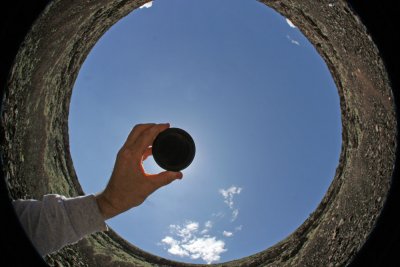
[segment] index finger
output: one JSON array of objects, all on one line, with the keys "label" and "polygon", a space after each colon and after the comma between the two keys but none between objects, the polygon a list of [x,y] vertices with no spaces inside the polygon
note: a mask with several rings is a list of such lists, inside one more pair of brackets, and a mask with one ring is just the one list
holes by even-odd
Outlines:
[{"label": "index finger", "polygon": [[141,155],[145,152],[148,147],[151,146],[158,134],[165,130],[169,128],[171,126],[168,124],[158,124],[145,130],[140,134],[135,143],[135,150],[140,151]]},{"label": "index finger", "polygon": [[129,146],[133,145],[138,137],[144,131],[156,125],[155,123],[149,123],[145,124],[139,124],[135,125],[129,134],[125,142],[125,146]]}]

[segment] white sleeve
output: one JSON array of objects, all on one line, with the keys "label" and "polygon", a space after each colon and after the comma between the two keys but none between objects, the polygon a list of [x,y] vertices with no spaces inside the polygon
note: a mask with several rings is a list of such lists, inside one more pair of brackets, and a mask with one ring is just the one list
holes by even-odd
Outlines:
[{"label": "white sleeve", "polygon": [[81,196],[72,198],[68,198],[55,194],[44,195],[42,201],[34,200],[17,200],[13,201],[13,206],[26,233],[40,254],[43,256],[59,249],[67,245],[78,241],[87,235],[95,232],[107,230],[108,229],[100,212],[94,195]]}]

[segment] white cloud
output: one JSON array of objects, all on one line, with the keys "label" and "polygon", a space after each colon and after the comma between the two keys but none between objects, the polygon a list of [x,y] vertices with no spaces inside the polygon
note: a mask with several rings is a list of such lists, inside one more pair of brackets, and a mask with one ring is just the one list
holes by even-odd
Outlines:
[{"label": "white cloud", "polygon": [[300,46],[300,43],[296,40],[293,39],[288,35],[286,36],[289,41],[293,44],[298,45],[296,46]]},{"label": "white cloud", "polygon": [[[170,254],[181,257],[188,257],[192,259],[201,259],[208,264],[221,260],[221,254],[227,251],[224,240],[219,239],[211,233],[214,226],[214,223],[211,219],[201,224],[198,222],[189,220],[182,224],[173,224],[169,225],[170,234],[164,237],[159,244],[164,246],[164,247]],[[223,197],[224,202],[228,207],[232,214],[231,222],[233,222],[238,217],[239,209],[235,207],[234,197],[242,192],[242,188],[234,185],[226,189],[220,189],[219,192]],[[227,238],[233,237],[234,233],[241,230],[242,226],[241,225],[236,227],[231,231],[223,230],[222,236]],[[216,218],[219,220],[223,218],[225,213],[220,212],[212,214],[213,220]]]},{"label": "white cloud", "polygon": [[223,197],[224,199],[224,201],[232,211],[232,216],[231,220],[232,222],[236,220],[239,213],[239,209],[235,208],[234,207],[234,199],[235,195],[239,195],[241,193],[242,189],[243,188],[239,187],[233,185],[227,189],[220,189],[219,192]]},{"label": "white cloud", "polygon": [[209,231],[212,227],[213,225],[212,221],[208,220],[210,221],[206,221],[204,225],[204,228],[201,232],[201,234],[205,234],[209,232]]},{"label": "white cloud", "polygon": [[301,44],[299,42],[295,40],[291,40],[291,44],[292,43],[299,46]]},{"label": "white cloud", "polygon": [[220,219],[224,218],[225,217],[225,213],[223,212],[219,212],[217,213],[213,213],[212,216],[217,218]]},{"label": "white cloud", "polygon": [[242,225],[235,227],[235,231],[241,231],[243,227],[243,225]]},{"label": "white cloud", "polygon": [[225,231],[224,229],[223,234],[225,237],[229,237],[233,236],[233,232]]},{"label": "white cloud", "polygon": [[176,244],[177,241],[171,237],[170,236],[166,236],[162,241],[164,243],[169,245],[173,245]]},{"label": "white cloud", "polygon": [[231,220],[232,222],[236,220],[239,214],[239,210],[238,209],[234,209],[232,212],[232,216]]},{"label": "white cloud", "polygon": [[169,236],[166,236],[165,238],[160,241],[165,244],[170,246],[168,250],[169,253],[175,255],[182,257],[187,256],[189,256],[189,253],[185,250],[181,248],[180,243],[180,242]]},{"label": "white cloud", "polygon": [[151,1],[144,4],[145,5],[140,6],[140,9],[144,8],[148,8],[152,7],[153,3],[153,1]]},{"label": "white cloud", "polygon": [[219,191],[221,195],[222,193],[223,199],[224,197],[224,202],[228,205],[230,209],[233,209],[233,205],[234,205],[233,199],[236,194],[240,194],[242,190],[242,188],[234,186],[229,187],[231,188],[225,189],[220,189]]},{"label": "white cloud", "polygon": [[286,21],[288,25],[292,28],[298,28],[287,18],[286,17]]},{"label": "white cloud", "polygon": [[214,237],[204,237],[200,238],[196,238],[191,240],[187,243],[182,245],[183,248],[189,252],[192,259],[196,259],[200,258],[204,260],[207,264],[211,264],[213,262],[220,260],[220,254],[227,251],[225,248],[225,242],[221,240],[218,240]]},{"label": "white cloud", "polygon": [[170,232],[175,234],[179,237],[180,237],[183,242],[185,242],[190,239],[192,238],[193,234],[194,234],[198,231],[199,225],[199,223],[197,222],[187,221],[184,226],[176,225],[171,225],[169,226],[170,230]]},{"label": "white cloud", "polygon": [[168,253],[181,257],[189,257],[193,259],[198,259],[200,258],[208,264],[220,260],[220,254],[226,251],[225,242],[207,234],[206,233],[212,228],[213,224],[211,220],[204,223],[204,228],[200,231],[198,222],[188,221],[181,225],[169,225],[170,233],[175,237],[167,236],[161,240],[161,243],[167,246]]}]

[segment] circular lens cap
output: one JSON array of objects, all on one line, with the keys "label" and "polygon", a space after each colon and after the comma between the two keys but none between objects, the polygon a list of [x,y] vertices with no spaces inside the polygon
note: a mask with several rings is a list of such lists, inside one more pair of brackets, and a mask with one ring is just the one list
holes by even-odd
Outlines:
[{"label": "circular lens cap", "polygon": [[153,143],[152,147],[152,151],[153,157],[157,164],[162,168],[169,171],[180,171],[184,169],[190,165],[194,158],[195,154],[195,144],[191,136],[185,131],[181,129],[177,128],[169,128],[158,135]]}]

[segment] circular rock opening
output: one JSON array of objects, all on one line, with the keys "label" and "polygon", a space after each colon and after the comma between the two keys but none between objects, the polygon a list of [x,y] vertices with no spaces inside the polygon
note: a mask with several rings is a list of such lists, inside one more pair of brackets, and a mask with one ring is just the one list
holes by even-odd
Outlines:
[{"label": "circular rock opening", "polygon": [[[104,188],[112,171],[116,154],[132,126],[137,123],[169,121],[172,126],[182,127],[195,137],[198,152],[193,163],[183,171],[184,179],[171,184],[149,197],[144,204],[108,221],[108,225],[130,243],[148,252],[168,259],[192,263],[216,263],[238,259],[264,250],[291,234],[318,206],[334,176],[341,149],[341,130],[339,96],[327,66],[315,49],[292,23],[271,9],[255,1],[248,2],[223,0],[216,2],[212,0],[194,3],[170,0],[163,2],[156,2],[149,8],[142,8],[131,13],[119,21],[101,37],[87,57],[74,84],[69,113],[69,135],[72,159],[80,183],[85,193],[99,192]],[[145,170],[153,174],[161,171],[150,156],[144,163]],[[158,151],[155,140],[153,154]],[[228,5],[228,10],[221,15]]]},{"label": "circular rock opening", "polygon": [[[384,204],[389,189],[395,161],[396,138],[396,120],[392,93],[386,72],[377,50],[361,22],[352,12],[345,2],[326,3],[281,1],[262,1],[293,21],[315,46],[325,60],[335,80],[341,100],[343,130],[342,151],[335,177],[321,204],[295,232],[274,246],[260,253],[222,265],[227,266],[325,266],[346,265],[362,247],[374,226]],[[68,133],[68,109],[72,86],[83,60],[101,35],[114,23],[144,2],[99,1],[74,5],[68,1],[59,0],[51,3],[36,22],[20,50],[12,70],[3,104],[4,108],[2,116],[5,129],[5,140],[3,157],[8,187],[12,198],[39,197],[47,193],[58,193],[71,196],[83,193],[76,178],[69,152]],[[185,264],[171,261],[144,252],[132,246],[111,231],[92,236],[45,259],[51,264],[61,261],[78,266],[100,266],[112,263],[129,266],[141,265],[189,266]]]}]

